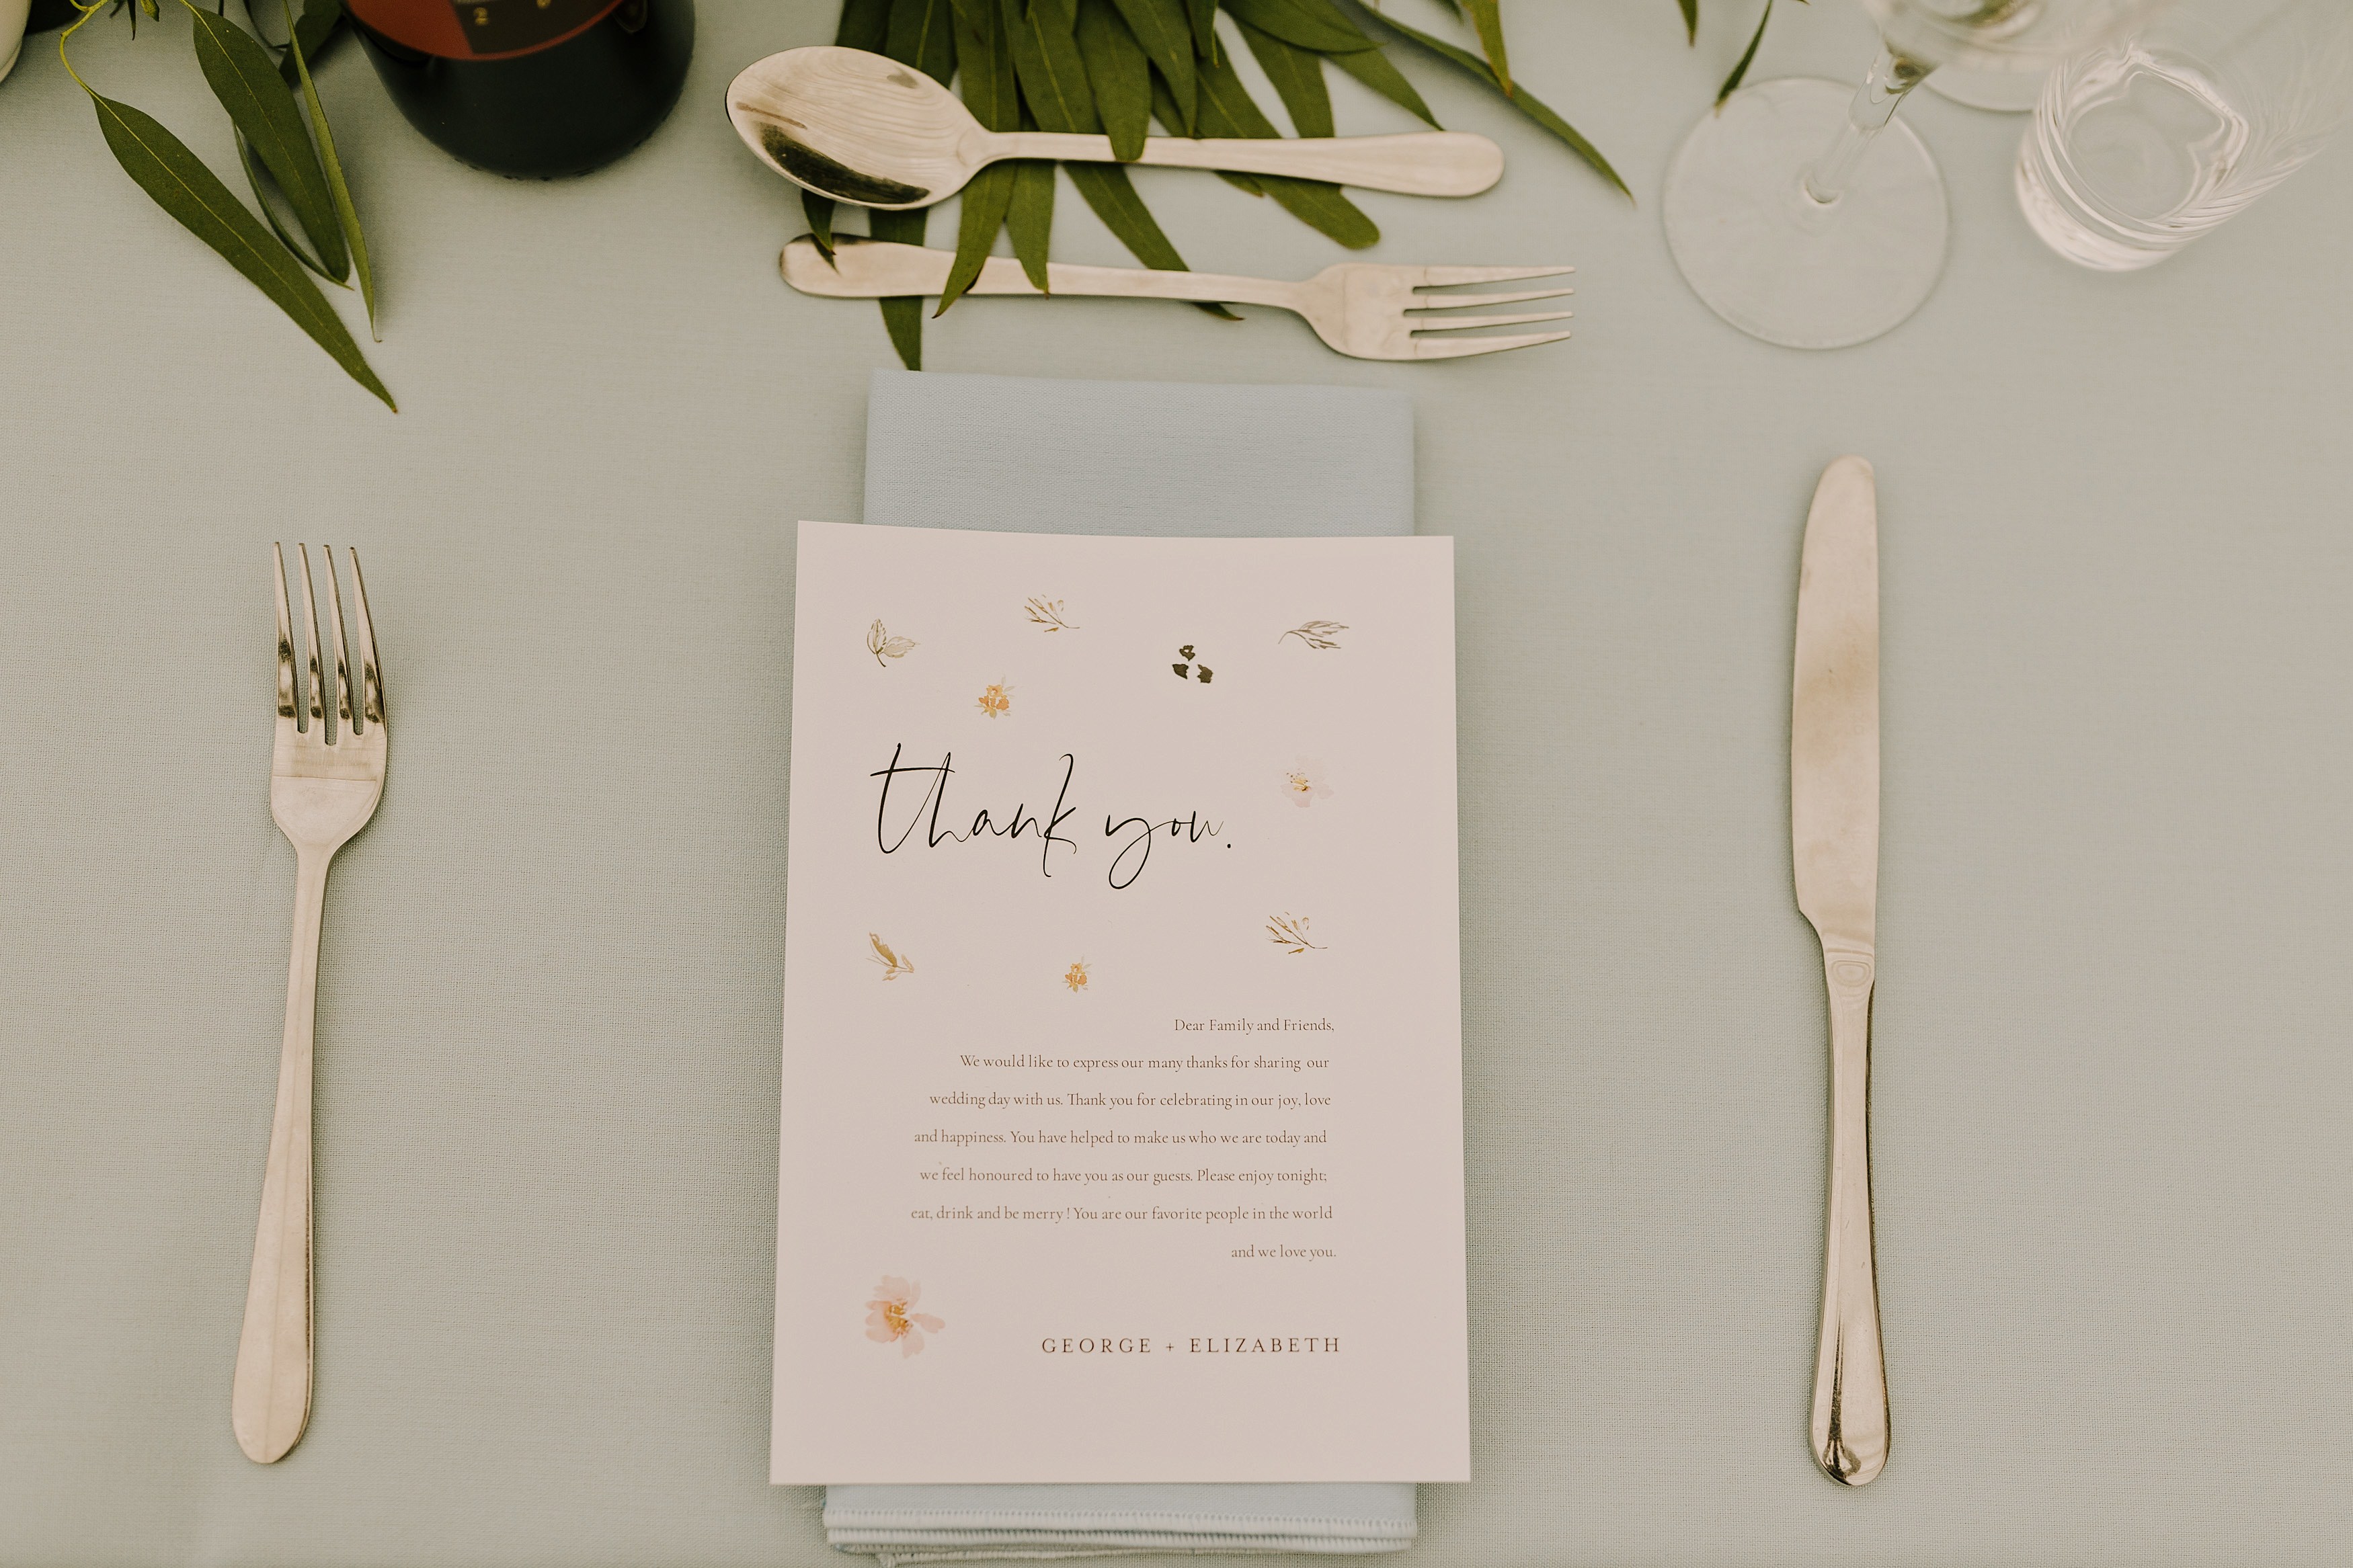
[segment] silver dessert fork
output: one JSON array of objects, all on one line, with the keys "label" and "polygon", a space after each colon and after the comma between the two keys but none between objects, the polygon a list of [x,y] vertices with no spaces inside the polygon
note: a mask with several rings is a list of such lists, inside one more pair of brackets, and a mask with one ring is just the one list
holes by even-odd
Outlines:
[{"label": "silver dessert fork", "polygon": [[370,821],[382,795],[387,748],[382,684],[365,592],[355,551],[349,552],[353,584],[360,681],[359,700],[353,702],[343,609],[332,549],[325,550],[333,630],[335,724],[331,735],[324,709],[318,626],[307,545],[301,545],[304,638],[307,654],[307,723],[302,723],[282,547],[273,547],[276,557],[277,712],[269,790],[273,818],[297,853],[297,883],[281,1060],[251,1272],[232,1390],[232,1425],[241,1450],[254,1462],[272,1463],[292,1449],[308,1422],[312,1378],[311,1084],[318,953],[324,891],[332,857]]},{"label": "silver dessert fork", "polygon": [[[1567,266],[1528,268],[1340,263],[1302,281],[1179,271],[1050,263],[1047,271],[1050,295],[1107,296],[1268,305],[1300,314],[1330,348],[1351,356],[1375,360],[1414,361],[1472,356],[1561,341],[1572,335],[1567,330],[1504,336],[1437,338],[1427,333],[1549,322],[1568,319],[1569,311],[1492,316],[1414,315],[1556,299],[1574,291],[1564,287],[1525,292],[1425,296],[1420,289],[1555,278],[1575,271]],[[941,294],[955,259],[947,250],[840,237],[830,262],[809,236],[792,240],[779,258],[786,282],[804,293],[835,297],[880,298]],[[975,294],[1038,294],[1017,260],[992,257],[968,292]]]}]

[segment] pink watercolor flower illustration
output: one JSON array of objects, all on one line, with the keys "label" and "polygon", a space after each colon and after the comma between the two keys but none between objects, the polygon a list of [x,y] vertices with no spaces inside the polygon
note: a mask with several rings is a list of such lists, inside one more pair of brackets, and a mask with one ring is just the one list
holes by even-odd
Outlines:
[{"label": "pink watercolor flower illustration", "polygon": [[1282,773],[1282,786],[1285,795],[1298,807],[1307,808],[1314,799],[1330,797],[1334,793],[1323,763],[1302,757]]},{"label": "pink watercolor flower illustration", "polygon": [[924,1333],[938,1333],[945,1327],[941,1318],[912,1310],[920,1298],[920,1285],[899,1277],[884,1277],[875,1288],[865,1326],[868,1339],[881,1343],[900,1342],[902,1357],[912,1357],[924,1349]]}]

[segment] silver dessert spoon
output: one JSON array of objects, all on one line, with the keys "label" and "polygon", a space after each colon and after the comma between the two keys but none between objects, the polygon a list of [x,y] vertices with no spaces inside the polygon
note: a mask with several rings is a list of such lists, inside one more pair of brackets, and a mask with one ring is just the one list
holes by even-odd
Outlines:
[{"label": "silver dessert spoon", "polygon": [[[1004,159],[1117,162],[1107,136],[1048,132],[994,132],[984,128],[955,95],[926,75],[878,54],[836,47],[810,47],[768,56],[743,70],[726,94],[730,121],[749,147],[786,178],[818,195],[871,208],[903,210],[934,205],[957,193],[983,166]],[[1489,189],[1502,174],[1503,153],[1491,140],[1472,133],[1434,132],[1381,136],[1314,139],[1146,139],[1140,163],[1304,178],[1413,195],[1466,196]]]}]

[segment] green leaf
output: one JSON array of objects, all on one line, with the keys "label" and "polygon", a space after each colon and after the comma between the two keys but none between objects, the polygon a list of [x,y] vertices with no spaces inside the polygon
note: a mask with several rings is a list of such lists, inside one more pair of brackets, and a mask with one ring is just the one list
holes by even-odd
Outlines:
[{"label": "green leaf", "polygon": [[[1188,108],[1194,100],[1194,48],[1189,19],[1183,0],[1116,0],[1118,9],[1152,62],[1169,83],[1176,103]],[[1173,134],[1190,135],[1191,118],[1187,112],[1178,123],[1168,126]]]},{"label": "green leaf", "polygon": [[[887,332],[904,367],[913,372],[922,370],[923,302],[921,296],[896,296],[879,300]],[[923,243],[928,208],[907,211],[875,210],[869,213],[869,234],[874,240],[919,246]]]},{"label": "green leaf", "polygon": [[1326,54],[1366,50],[1377,47],[1376,42],[1328,0],[1223,0],[1224,8],[1238,20],[1304,48]]},{"label": "green leaf", "polygon": [[[339,281],[350,275],[350,258],[331,193],[300,111],[264,46],[240,27],[183,0],[194,21],[194,48],[200,69],[246,145],[258,156],[281,191],[325,273]],[[275,217],[263,202],[264,216],[275,225]]]},{"label": "green leaf", "polygon": [[1101,121],[1111,140],[1114,156],[1129,163],[1142,156],[1152,112],[1151,60],[1111,0],[1080,0],[1075,37]]},{"label": "green leaf", "polygon": [[233,132],[240,164],[247,175],[255,204],[273,235],[304,268],[330,282],[347,289],[348,284],[330,273],[310,255],[303,243],[298,240],[278,216],[270,193],[277,188],[244,135]]},{"label": "green leaf", "polygon": [[1219,0],[1186,0],[1196,57],[1208,58],[1215,52],[1214,18]]},{"label": "green leaf", "polygon": [[985,167],[968,183],[962,195],[957,250],[934,318],[944,313],[976,281],[991,252],[997,232],[1005,226],[1014,190],[1016,173],[1012,163],[997,163]]},{"label": "green leaf", "polygon": [[1759,47],[1772,12],[1773,0],[1767,0],[1756,28],[1744,52],[1730,73],[1722,84],[1715,100],[1718,108],[1740,86]]},{"label": "green leaf", "polygon": [[956,58],[950,0],[892,0],[883,52],[892,58],[915,67],[945,86],[955,75]]},{"label": "green leaf", "polygon": [[329,307],[301,267],[268,230],[174,135],[141,110],[89,91],[106,142],[128,174],[173,217],[224,258],[276,304],[356,381],[396,411],[396,403],[369,366],[342,320]]},{"label": "green leaf", "polygon": [[894,0],[844,0],[834,42],[837,46],[878,53],[886,52]]},{"label": "green leaf", "polygon": [[373,335],[375,330],[376,302],[370,259],[358,218],[336,152],[329,122],[310,73],[289,0],[281,0],[290,29],[290,54],[295,62],[311,127],[343,236],[347,244]]},{"label": "green leaf", "polygon": [[1698,0],[1679,0],[1680,8],[1687,28],[1687,44],[1695,44],[1698,12]]},{"label": "green leaf", "polygon": [[1045,160],[1021,160],[1010,163],[1015,178],[1005,223],[1017,257],[1032,286],[1043,292],[1049,290],[1048,257],[1056,187],[1056,163]]},{"label": "green leaf", "polygon": [[[1346,247],[1362,248],[1378,241],[1378,226],[1334,184],[1289,177],[1258,174],[1249,176],[1252,184],[1293,215]],[[1202,66],[1199,112],[1204,130],[1210,135],[1223,137],[1274,138],[1279,132],[1250,96],[1229,59],[1223,56]]]},{"label": "green leaf", "polygon": [[[1166,270],[1189,270],[1134,190],[1124,167],[1117,164],[1077,163],[1066,166],[1082,197],[1127,248],[1149,268]],[[1199,308],[1228,320],[1240,319],[1222,304],[1201,301]]]},{"label": "green leaf", "polygon": [[1245,41],[1285,106],[1296,132],[1300,137],[1328,138],[1335,135],[1331,102],[1322,72],[1323,58],[1236,18]]},{"label": "green leaf", "polygon": [[1514,91],[1499,7],[1499,0],[1461,0],[1480,41],[1483,54],[1501,89],[1508,98]]},{"label": "green leaf", "polygon": [[1074,19],[1048,0],[999,0],[1023,98],[1041,129],[1050,132],[1096,133],[1102,129],[1072,29]]},{"label": "green leaf", "polygon": [[1418,91],[1381,49],[1345,51],[1325,57],[1335,66],[1435,128],[1443,129]]},{"label": "green leaf", "polygon": [[[1525,89],[1516,89],[1506,100],[1512,106],[1567,144],[1613,185],[1631,200],[1631,191],[1600,152],[1555,111]],[[1377,24],[1500,89],[1502,85],[1486,61],[1476,54],[1395,20],[1385,12],[1366,12]]]},{"label": "green leaf", "polygon": [[[340,37],[345,15],[343,0],[307,0],[304,8],[290,37],[300,40],[305,61],[322,60],[332,42]],[[280,54],[276,68],[280,78],[290,90],[300,89],[300,75],[290,50]],[[262,34],[253,0],[248,0],[248,16],[254,21],[256,36]]]},{"label": "green leaf", "polygon": [[1013,132],[1021,126],[1018,88],[1009,41],[996,0],[960,0],[956,6],[955,34],[963,101],[987,130]]},{"label": "green leaf", "polygon": [[828,261],[832,261],[835,248],[832,225],[837,204],[831,199],[803,189],[800,195],[805,219],[809,224],[812,238]]}]

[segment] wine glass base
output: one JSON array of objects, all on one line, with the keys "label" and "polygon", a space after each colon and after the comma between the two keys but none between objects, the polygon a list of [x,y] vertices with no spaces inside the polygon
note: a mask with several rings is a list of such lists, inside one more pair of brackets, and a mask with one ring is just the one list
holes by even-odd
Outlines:
[{"label": "wine glass base", "polygon": [[1968,107],[1997,112],[2027,112],[2035,109],[2049,70],[1998,70],[1945,67],[1929,73],[1924,86],[1949,100]]},{"label": "wine glass base", "polygon": [[1898,119],[1879,133],[1845,193],[1835,204],[1818,204],[1804,193],[1802,177],[1844,127],[1853,88],[1827,80],[1792,78],[1759,82],[1735,94],[1694,129],[1670,167],[1662,205],[1665,232],[1674,260],[1694,291],[1716,313],[1748,334],[1779,345],[1812,349],[1849,346],[1878,337],[1908,319],[1932,291],[1944,266],[1949,224],[1944,182],[1924,143]]}]

